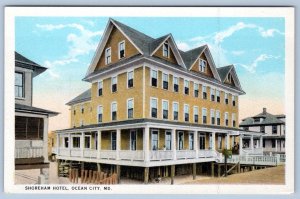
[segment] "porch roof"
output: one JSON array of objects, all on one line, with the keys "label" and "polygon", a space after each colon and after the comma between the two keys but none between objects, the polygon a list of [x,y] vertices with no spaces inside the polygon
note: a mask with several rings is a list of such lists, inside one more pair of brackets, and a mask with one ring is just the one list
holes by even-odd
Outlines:
[{"label": "porch roof", "polygon": [[48,110],[35,107],[31,106],[24,105],[15,103],[15,111],[17,112],[21,112],[32,113],[45,115],[54,116],[58,115],[60,113]]}]

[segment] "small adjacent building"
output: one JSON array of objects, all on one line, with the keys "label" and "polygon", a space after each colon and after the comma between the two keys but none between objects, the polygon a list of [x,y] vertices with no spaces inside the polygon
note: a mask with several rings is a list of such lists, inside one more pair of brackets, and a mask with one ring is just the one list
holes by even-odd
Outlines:
[{"label": "small adjacent building", "polygon": [[[263,138],[263,152],[269,154],[281,154],[285,153],[285,114],[275,115],[268,113],[266,108],[263,108],[263,111],[257,115],[243,119],[241,123],[240,122],[240,127],[247,131],[252,131],[264,133]],[[253,144],[256,145],[256,143]]]},{"label": "small adjacent building", "polygon": [[32,106],[33,86],[33,78],[44,72],[47,68],[43,67],[20,54],[15,51],[15,170],[41,169],[44,180],[41,181],[47,182],[47,169],[49,168],[48,155],[48,118],[59,114],[56,112]]}]

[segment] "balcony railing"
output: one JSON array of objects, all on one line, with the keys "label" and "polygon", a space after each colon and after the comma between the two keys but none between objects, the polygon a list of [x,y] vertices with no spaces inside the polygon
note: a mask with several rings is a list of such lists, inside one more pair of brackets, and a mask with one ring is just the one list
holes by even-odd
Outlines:
[{"label": "balcony railing", "polygon": [[196,158],[196,151],[194,150],[177,150],[176,155],[177,159],[192,159]]},{"label": "balcony railing", "polygon": [[173,152],[170,150],[159,150],[155,151],[150,151],[150,160],[153,161],[171,160],[173,159]]},{"label": "balcony railing", "polygon": [[97,150],[93,149],[84,149],[83,152],[83,157],[87,158],[91,158],[89,159],[93,158],[97,158]]},{"label": "balcony railing", "polygon": [[25,147],[23,148],[16,148],[15,151],[15,158],[36,158],[43,157],[43,147]]},{"label": "balcony railing", "polygon": [[115,160],[117,156],[117,151],[115,150],[101,150],[100,153],[100,159],[107,159],[111,160],[111,159]]},{"label": "balcony railing", "polygon": [[119,158],[122,160],[127,160],[134,161],[132,160],[140,161],[144,160],[144,151],[142,150],[134,150],[136,151],[130,150],[123,150],[119,151]]},{"label": "balcony railing", "polygon": [[245,156],[233,155],[232,157],[227,159],[227,162],[230,163],[235,163],[240,162],[240,164],[244,164],[259,165],[268,165],[272,166],[280,164],[279,156],[259,156],[261,155],[255,156]]},{"label": "balcony railing", "polygon": [[252,148],[254,149],[248,148],[243,148],[242,150],[242,154],[239,155],[263,155],[263,148]]}]

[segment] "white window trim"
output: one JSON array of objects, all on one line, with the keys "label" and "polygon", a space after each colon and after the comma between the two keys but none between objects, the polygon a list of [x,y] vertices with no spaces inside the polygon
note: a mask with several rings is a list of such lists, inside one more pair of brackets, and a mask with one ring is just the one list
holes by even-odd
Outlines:
[{"label": "white window trim", "polygon": [[[179,121],[179,103],[177,102],[173,102],[172,105],[172,120],[177,121]],[[174,104],[177,104],[178,110],[177,109],[178,113],[178,120],[174,120]]]},{"label": "white window trim", "polygon": [[206,85],[202,85],[202,94],[201,98],[205,100],[203,97],[204,89],[203,89],[205,86],[206,99],[208,98],[207,93],[207,86]]},{"label": "white window trim", "polygon": [[[210,101],[216,101],[216,89],[211,87],[210,88]],[[214,94],[214,100],[212,100],[212,91],[215,91],[213,92]]]},{"label": "white window trim", "polygon": [[[189,95],[190,93],[190,80],[184,79],[183,84],[183,94],[185,95]],[[186,80],[188,83],[189,94],[185,94],[185,87],[186,89],[185,84]]]},{"label": "white window trim", "polygon": [[102,110],[102,123],[103,121],[103,106],[102,105],[98,105],[97,110],[97,123],[99,123],[99,120],[98,120],[100,112],[99,114],[99,109],[101,106]]},{"label": "white window trim", "polygon": [[177,136],[177,150],[180,150],[179,147],[179,134],[182,133],[183,133],[183,148],[181,150],[185,150],[184,147],[184,131],[178,131]]},{"label": "white window trim", "polygon": [[[224,102],[226,105],[226,99],[228,99],[228,105],[229,103],[229,95],[228,97],[229,94],[225,92],[224,93]],[[227,96],[227,97],[226,98],[226,96]]]},{"label": "white window trim", "polygon": [[[81,143],[81,136],[79,135],[71,135],[70,139],[72,139],[68,141],[70,142],[68,143],[70,147],[68,148],[73,149],[81,149],[82,148]],[[73,145],[73,139],[74,137],[79,138],[79,147],[78,148],[74,148]]]},{"label": "white window trim", "polygon": [[[215,109],[210,109],[210,117],[211,123],[210,121],[211,125],[215,125],[216,125],[216,112]],[[213,124],[212,123],[212,114],[211,114],[213,111],[214,115],[213,113],[214,117],[213,118],[215,118],[215,123]]]},{"label": "white window trim", "polygon": [[153,148],[153,144],[152,146],[153,140],[153,133],[154,131],[157,132],[157,146],[156,150],[160,150],[158,149],[159,147],[159,130],[157,129],[151,129],[151,149],[150,149],[152,152]]},{"label": "white window trim", "polygon": [[228,125],[229,127],[229,116],[228,112],[225,112],[224,115],[224,126],[226,126],[226,116],[227,114]]},{"label": "white window trim", "polygon": [[[162,76],[161,87],[163,90],[168,90],[169,88],[169,74],[164,72],[162,72]],[[167,75],[168,89],[164,89],[163,86],[164,79],[163,81],[164,74]]]},{"label": "white window trim", "polygon": [[[170,57],[170,45],[168,41],[166,41],[163,43],[163,57],[171,58]],[[164,44],[167,43],[168,45],[168,50],[167,48],[168,54],[168,56],[165,56],[164,53],[165,49],[165,45]]]},{"label": "white window trim", "polygon": [[150,118],[154,118],[152,116],[152,102],[151,104],[153,98],[154,99],[156,100],[157,112],[157,119],[158,117],[158,98],[154,97],[150,97],[150,111],[149,112]]},{"label": "white window trim", "polygon": [[[187,149],[191,150],[195,150],[194,141],[195,143],[195,134],[193,132],[189,132],[189,137],[188,135],[189,139],[189,148]],[[189,149],[191,148],[190,144],[191,142],[190,138],[191,139],[190,135],[193,135],[193,142],[192,146],[193,144],[193,149]]]},{"label": "white window trim", "polygon": [[189,104],[184,104],[183,109],[183,121],[186,122],[185,119],[185,106],[189,107],[188,108],[189,119],[188,123],[190,120],[190,109]]},{"label": "white window trim", "polygon": [[[126,54],[125,44],[125,40],[124,40],[118,43],[118,58],[121,59],[122,59],[125,58]],[[124,43],[124,57],[122,58],[120,56],[120,44],[123,43]]]},{"label": "white window trim", "polygon": [[[149,77],[150,81],[149,83],[151,84],[149,84],[151,87],[158,88],[158,70],[157,70],[150,68],[150,79]],[[156,75],[157,77],[156,76],[157,82],[157,86],[156,87],[152,85],[152,71],[156,71]]]},{"label": "white window trim", "polygon": [[111,131],[111,136],[110,134],[111,140],[110,139],[111,143],[110,141],[111,146],[111,150],[113,150],[112,145],[113,147],[112,143],[113,139],[112,141],[112,136],[114,132],[116,135],[116,151],[117,149],[117,141],[118,143],[117,138],[117,132],[115,131]]},{"label": "white window trim", "polygon": [[161,111],[161,117],[163,120],[167,120],[167,119],[164,119],[163,116],[163,111],[164,111],[163,107],[163,103],[166,102],[167,102],[167,104],[168,110],[167,108],[168,114],[168,118],[169,120],[169,109],[170,111],[169,105],[169,101],[164,99],[162,99],[162,103],[161,106],[162,104],[161,108],[162,106]]},{"label": "white window trim", "polygon": [[[111,62],[111,47],[109,47],[105,49],[105,65],[112,63]],[[107,52],[108,48],[110,51],[110,63],[107,63],[107,55],[108,57]]]},{"label": "white window trim", "polygon": [[[127,101],[127,110],[126,108],[127,112],[126,110],[127,114],[126,112],[127,116],[127,119],[133,119],[134,117],[134,98],[128,98]],[[133,101],[132,105],[133,105],[132,109],[133,107],[133,111],[132,118],[128,118],[128,112],[129,106],[128,108],[129,102],[131,99]]]},{"label": "white window trim", "polygon": [[[168,132],[169,133],[171,134],[171,141],[170,139],[171,143],[170,150],[168,151],[173,150],[172,147],[172,132],[169,130],[165,130],[165,145],[164,143],[165,147],[167,148],[166,142],[168,140],[166,138],[168,137],[166,136]],[[167,150],[168,149],[166,149],[166,150]]]},{"label": "white window trim", "polygon": [[206,115],[206,123],[205,124],[209,123],[208,122],[207,112],[207,108],[202,108],[201,117],[201,121],[203,125],[203,117],[204,115],[203,113],[204,109],[206,113],[205,117]]},{"label": "white window trim", "polygon": [[[175,83],[174,79],[177,78],[178,82],[177,86],[178,84],[178,93],[179,91],[179,77],[178,76],[174,76],[173,74],[173,92],[175,92],[174,87],[175,84],[174,81]],[[176,93],[177,93],[177,92],[176,91]]]},{"label": "white window trim", "polygon": [[[91,135],[84,135],[84,147],[82,148],[87,149],[91,149],[91,142],[92,138]],[[89,137],[89,148],[86,148],[85,145],[85,137]]]},{"label": "white window trim", "polygon": [[232,127],[234,127],[233,122],[234,120],[236,123],[236,114],[234,113],[232,113]]},{"label": "white window trim", "polygon": [[112,118],[113,108],[113,104],[116,104],[116,114],[118,111],[117,112],[118,108],[118,105],[116,101],[112,101],[114,102],[111,102],[111,119],[113,122]]},{"label": "white window trim", "polygon": [[126,83],[127,89],[130,89],[134,87],[134,85],[133,83],[133,87],[129,88],[128,85],[129,77],[129,73],[132,72],[132,79],[134,83],[134,71],[135,70],[129,70],[131,71],[127,71],[127,82]]},{"label": "white window trim", "polygon": [[[111,92],[114,93],[118,91],[118,75],[114,75],[116,76],[111,77],[111,87],[110,85],[111,89]],[[112,89],[113,82],[113,78],[116,78],[117,91],[113,92]]]},{"label": "white window trim", "polygon": [[137,149],[137,130],[135,129],[131,129],[130,132],[130,141],[129,139],[130,145],[130,151],[135,151],[133,150],[132,149],[132,136],[131,136],[133,131],[134,132],[135,132],[136,147],[136,148],[135,152]]},{"label": "white window trim", "polygon": [[101,87],[102,91],[102,96],[103,94],[103,80],[99,80],[97,84],[98,90],[97,91],[97,95],[99,98],[99,92],[100,86],[99,86],[101,82],[102,88]]},{"label": "white window trim", "polygon": [[198,112],[197,110],[198,119],[198,123],[199,121],[199,107],[197,106],[193,106],[193,122],[195,122],[195,108],[197,108]]},{"label": "white window trim", "polygon": [[[200,68],[198,68],[200,72],[205,73],[206,71],[207,65],[207,61],[203,59],[199,58],[199,66],[198,67]],[[204,61],[205,63],[205,68],[203,72],[201,66],[201,65],[201,61]]]}]

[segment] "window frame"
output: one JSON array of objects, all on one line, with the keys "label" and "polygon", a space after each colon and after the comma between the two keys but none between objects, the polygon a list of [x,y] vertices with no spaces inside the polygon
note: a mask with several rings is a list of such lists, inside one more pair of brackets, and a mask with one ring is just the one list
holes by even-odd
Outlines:
[{"label": "window frame", "polygon": [[216,102],[220,103],[221,99],[221,94],[220,96],[221,91],[216,89]]},{"label": "window frame", "polygon": [[215,119],[216,121],[215,117],[216,119],[215,114],[215,109],[210,109],[210,113],[211,125],[215,125],[216,124]]},{"label": "window frame", "polygon": [[[174,121],[178,121],[179,119],[179,103],[177,102],[173,102],[172,105],[172,116],[174,117],[172,117]],[[174,104],[177,104],[177,119],[176,120],[174,119],[175,117],[174,111],[175,112],[174,108]]]},{"label": "window frame", "polygon": [[[163,120],[168,120],[169,118],[169,101],[164,99],[162,99],[162,108],[161,113],[162,115],[161,116]],[[168,104],[167,105],[167,118],[164,118],[164,103]]]},{"label": "window frame", "polygon": [[[177,134],[177,145],[178,147],[177,146],[178,150],[184,150],[184,131],[178,131]],[[182,132],[182,148],[180,148],[180,142],[179,137],[181,136],[179,136]]]},{"label": "window frame", "polygon": [[[111,47],[109,47],[105,49],[105,65],[107,65],[111,63]],[[108,53],[108,49],[109,51],[109,56]],[[109,57],[109,61],[108,59]]]},{"label": "window frame", "polygon": [[[114,102],[111,102],[111,121],[117,121],[117,111],[118,113],[117,109],[118,110],[117,106],[117,102],[116,101],[112,101]],[[113,112],[113,107],[114,103],[116,106],[116,111],[115,109],[116,115],[115,119],[113,119],[113,114],[114,110]]]},{"label": "window frame", "polygon": [[[168,40],[167,42],[166,40],[163,44],[163,57],[165,57],[169,58],[170,56],[170,48]],[[165,44],[167,44],[167,48],[166,50]],[[167,54],[165,54],[166,51]]]},{"label": "window frame", "polygon": [[[15,88],[15,98],[18,99],[25,99],[25,72],[15,71],[15,80],[16,78],[16,74],[21,74],[22,81],[22,85],[20,85],[22,86],[16,85],[16,84],[16,80],[14,84]],[[22,91],[22,96],[16,96],[16,86],[19,88],[21,87]],[[18,92],[19,94],[19,90],[18,88]]]},{"label": "window frame", "polygon": [[[175,76],[173,76],[173,92],[174,92],[178,93],[179,91],[179,77]],[[177,92],[175,89],[175,85],[177,85]],[[175,79],[177,79],[177,84],[175,84]]]},{"label": "window frame", "polygon": [[[133,119],[134,117],[134,98],[128,98],[127,101],[127,119]],[[132,109],[131,107],[132,111],[132,117],[129,118],[129,102],[132,101]]]},{"label": "window frame", "polygon": [[228,112],[225,112],[224,115],[224,126],[229,126],[229,116]]},{"label": "window frame", "polygon": [[[183,91],[184,95],[189,95],[189,93],[190,81],[186,79],[184,79],[184,87]],[[186,81],[188,85],[187,87],[186,86]],[[186,88],[187,88],[187,94],[186,92]]]},{"label": "window frame", "polygon": [[[98,97],[103,95],[103,80],[98,81],[98,85],[97,83],[98,89],[98,94],[97,92],[98,96]],[[101,95],[99,95],[100,89],[101,89]],[[101,87],[102,88],[100,88],[100,87]]]},{"label": "window frame", "polygon": [[[202,124],[207,124],[207,108],[202,108]],[[205,121],[204,119],[205,116]],[[204,113],[205,111],[205,115]]]},{"label": "window frame", "polygon": [[[151,129],[151,150],[154,151],[152,150],[156,151],[155,150],[160,150],[158,149],[159,145],[159,130],[157,129]],[[154,142],[153,138],[153,134],[157,134],[156,147],[154,150],[153,146],[154,148],[153,142],[154,144],[153,140]]]},{"label": "window frame", "polygon": [[[98,123],[102,123],[103,121],[103,106],[102,105],[98,105],[97,110],[97,119]],[[101,113],[101,121],[99,121],[99,116]],[[101,112],[100,114],[100,110],[102,110]]]},{"label": "window frame", "polygon": [[[193,106],[193,120],[195,123],[199,123],[199,107],[197,106]],[[197,109],[196,113],[197,113],[196,115],[195,113],[195,109]],[[196,117],[195,116],[197,115],[197,120],[196,122]]]},{"label": "window frame", "polygon": [[[165,130],[165,144],[166,150],[172,150],[172,132],[169,130]],[[167,140],[167,134],[170,134],[170,140]],[[167,141],[171,142],[170,143],[170,148],[168,148]]]},{"label": "window frame", "polygon": [[[207,86],[206,85],[202,85],[202,99],[206,100],[207,98]],[[204,94],[205,94],[205,95],[204,96]]]},{"label": "window frame", "polygon": [[236,127],[236,114],[234,113],[232,113],[232,127]]},{"label": "window frame", "polygon": [[[131,70],[127,72],[127,89],[133,88],[134,86],[134,70]],[[132,73],[132,79],[129,79],[129,74]],[[132,80],[132,86],[129,86],[129,81]]]},{"label": "window frame", "polygon": [[[116,93],[118,90],[118,76],[117,75],[112,77],[111,78],[111,91],[112,93]],[[115,91],[113,91],[113,86],[116,85]],[[116,82],[114,83],[113,81],[115,78]]]},{"label": "window frame", "polygon": [[[150,86],[157,88],[158,86],[158,70],[150,69]],[[155,78],[153,77],[152,76],[153,72],[156,72],[156,86],[152,85],[153,81],[152,83],[152,78]]]},{"label": "window frame", "polygon": [[216,110],[216,125],[220,126],[221,124],[221,114],[220,110]]},{"label": "window frame", "polygon": [[[121,59],[125,58],[125,51],[126,53],[125,48],[126,50],[125,45],[125,40],[124,40],[118,43],[118,58]],[[123,57],[121,57],[121,44],[123,44],[124,49],[123,50],[124,52]]]},{"label": "window frame", "polygon": [[216,89],[211,87],[210,88],[210,99],[212,102],[216,101]]},{"label": "window frame", "polygon": [[[169,74],[162,72],[162,89],[164,90],[168,90],[169,88]],[[167,82],[167,88],[164,88],[164,81],[165,83],[164,78],[165,74],[167,78],[166,84]]]},{"label": "window frame", "polygon": [[[198,68],[199,66],[199,71],[203,73],[206,73],[207,63],[207,61],[203,59],[199,58],[199,64]],[[202,63],[205,63],[204,67],[203,65],[202,67]]]},{"label": "window frame", "polygon": [[[183,106],[184,110],[183,113],[184,122],[189,122],[190,120],[190,119],[189,115],[190,117],[189,110],[190,112],[189,108],[189,104],[184,104],[184,108]],[[186,119],[185,114],[188,114],[188,121],[186,121]],[[185,112],[186,110],[186,106],[188,109],[187,108],[188,112],[187,113]]]},{"label": "window frame", "polygon": [[189,137],[188,135],[189,139],[189,150],[195,150],[194,142],[195,140],[195,134],[193,132],[189,132]]},{"label": "window frame", "polygon": [[[194,83],[194,97],[198,98],[199,96],[199,84],[195,82]],[[196,95],[197,92],[197,97]],[[197,86],[197,90],[196,88]]]},{"label": "window frame", "polygon": [[[158,98],[152,97],[150,97],[150,112],[149,110],[150,114],[150,118],[158,118]],[[156,117],[152,117],[152,100],[156,100]]]},{"label": "window frame", "polygon": [[[136,151],[137,149],[137,130],[135,129],[131,129],[130,132],[130,151]],[[135,146],[133,150],[133,139],[132,141],[133,136],[131,135],[134,133]]]}]

